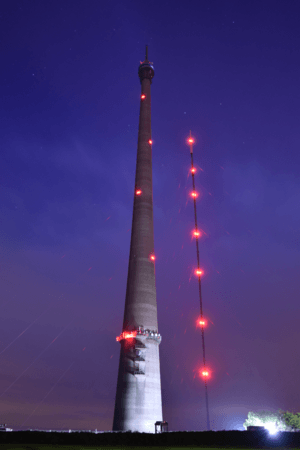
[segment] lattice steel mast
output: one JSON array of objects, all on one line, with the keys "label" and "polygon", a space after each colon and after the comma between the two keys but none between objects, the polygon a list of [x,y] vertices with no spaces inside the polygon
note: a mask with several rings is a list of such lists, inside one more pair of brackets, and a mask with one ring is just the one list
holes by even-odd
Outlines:
[{"label": "lattice steel mast", "polygon": [[195,169],[193,159],[193,149],[194,139],[193,139],[190,130],[190,135],[188,139],[188,143],[190,148],[191,162],[191,168],[192,182],[193,188],[192,195],[194,203],[194,210],[195,228],[194,235],[196,239],[197,268],[196,273],[198,277],[199,294],[200,306],[200,319],[199,323],[201,327],[202,344],[203,356],[203,368],[202,373],[204,378],[205,388],[206,409],[207,417],[207,429],[209,432],[210,428],[209,406],[208,403],[208,392],[207,379],[208,373],[206,369],[205,341],[204,332],[205,320],[204,322],[203,311],[202,293],[201,284],[201,279],[202,271],[200,267],[200,261],[199,244],[198,239],[200,235],[200,232],[198,228],[197,217],[197,210],[196,203],[197,193],[195,187]]}]

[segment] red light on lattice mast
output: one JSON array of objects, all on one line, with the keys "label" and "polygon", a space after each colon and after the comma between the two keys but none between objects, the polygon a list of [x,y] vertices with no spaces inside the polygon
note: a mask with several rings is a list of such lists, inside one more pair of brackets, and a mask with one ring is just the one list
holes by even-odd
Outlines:
[{"label": "red light on lattice mast", "polygon": [[189,137],[187,137],[186,142],[188,146],[189,144],[190,150],[191,155],[193,152],[193,144],[195,144],[195,140],[193,136],[192,138],[191,131]]},{"label": "red light on lattice mast", "polygon": [[151,254],[150,256],[150,260],[152,261],[156,261],[154,260],[156,259],[154,254]]},{"label": "red light on lattice mast", "polygon": [[187,144],[191,146],[195,143],[195,140],[192,136],[190,132],[190,135],[187,139]]},{"label": "red light on lattice mast", "polygon": [[197,276],[201,276],[203,273],[203,271],[199,269],[197,269],[196,268],[195,273]]},{"label": "red light on lattice mast", "polygon": [[146,96],[145,94],[141,94],[141,100],[143,100],[147,97]]},{"label": "red light on lattice mast", "polygon": [[192,198],[193,197],[194,198],[198,197],[198,193],[194,191],[191,193]]},{"label": "red light on lattice mast", "polygon": [[138,188],[135,192],[136,195],[138,196],[142,194],[142,191],[139,189]]},{"label": "red light on lattice mast", "polygon": [[196,321],[196,327],[206,327],[207,323],[207,321],[203,318],[198,318]]},{"label": "red light on lattice mast", "polygon": [[209,376],[210,375],[208,370],[205,369],[201,371],[201,374],[206,380]]},{"label": "red light on lattice mast", "polygon": [[197,238],[199,238],[201,234],[200,233],[198,230],[194,230],[193,232],[193,236]]},{"label": "red light on lattice mast", "polygon": [[151,146],[153,142],[150,138],[148,142]]},{"label": "red light on lattice mast", "polygon": [[195,174],[196,172],[196,170],[193,166],[191,169],[191,173]]}]

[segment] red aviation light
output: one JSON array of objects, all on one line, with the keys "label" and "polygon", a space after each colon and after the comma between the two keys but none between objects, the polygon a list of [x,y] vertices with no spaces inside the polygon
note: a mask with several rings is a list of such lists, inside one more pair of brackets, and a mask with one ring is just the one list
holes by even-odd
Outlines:
[{"label": "red aviation light", "polygon": [[191,194],[192,197],[194,198],[198,197],[198,192],[197,194],[194,190]]},{"label": "red aviation light", "polygon": [[148,142],[151,146],[153,142],[150,138]]},{"label": "red aviation light", "polygon": [[138,196],[142,194],[142,192],[139,188],[138,190],[136,190],[135,194]]},{"label": "red aviation light", "polygon": [[136,337],[136,333],[137,335],[136,331],[131,331],[133,332],[124,332],[123,335],[124,335],[124,339],[130,339]]},{"label": "red aviation light", "polygon": [[203,271],[199,269],[196,269],[195,272],[196,275],[199,276],[203,274]]},{"label": "red aviation light", "polygon": [[200,233],[198,230],[194,230],[193,232],[193,236],[197,238],[200,237],[201,234]]},{"label": "red aviation light", "polygon": [[201,375],[202,373],[202,376],[206,378],[209,377],[209,372],[205,369],[206,370],[202,370]]},{"label": "red aviation light", "polygon": [[193,144],[195,143],[195,139],[192,136],[190,131],[190,135],[191,136],[187,137],[186,142],[188,146],[189,144],[190,149],[190,153],[193,153]]},{"label": "red aviation light", "polygon": [[125,332],[121,333],[121,335],[117,337],[116,336],[116,341],[119,342],[124,339],[128,339],[135,338],[137,334],[136,330],[131,332]]},{"label": "red aviation light", "polygon": [[150,256],[150,260],[155,261],[155,259],[156,259],[154,254],[151,254]]},{"label": "red aviation light", "polygon": [[197,318],[196,321],[196,327],[206,327],[207,323],[207,322],[203,317],[201,318]]},{"label": "red aviation light", "polygon": [[196,173],[196,169],[194,168],[195,167],[191,168],[191,173],[195,174]]},{"label": "red aviation light", "polygon": [[147,97],[146,96],[145,94],[141,94],[141,100],[143,100]]}]

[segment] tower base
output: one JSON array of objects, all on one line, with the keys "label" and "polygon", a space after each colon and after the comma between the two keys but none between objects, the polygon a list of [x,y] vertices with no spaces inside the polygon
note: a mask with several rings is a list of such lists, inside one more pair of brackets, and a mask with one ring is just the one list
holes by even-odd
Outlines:
[{"label": "tower base", "polygon": [[157,333],[150,332],[149,330],[143,330],[143,334],[139,334],[132,338],[125,338],[121,340],[121,349],[116,399],[113,426],[113,431],[133,431],[151,433],[155,433],[155,423],[162,420],[162,407],[159,354],[159,345],[161,338]]}]

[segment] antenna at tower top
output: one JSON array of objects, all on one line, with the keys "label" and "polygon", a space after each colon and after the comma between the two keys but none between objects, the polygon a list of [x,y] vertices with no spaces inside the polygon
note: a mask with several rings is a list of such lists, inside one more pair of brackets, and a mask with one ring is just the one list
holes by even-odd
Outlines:
[{"label": "antenna at tower top", "polygon": [[148,45],[146,45],[146,51],[145,56],[145,60],[148,61]]}]

